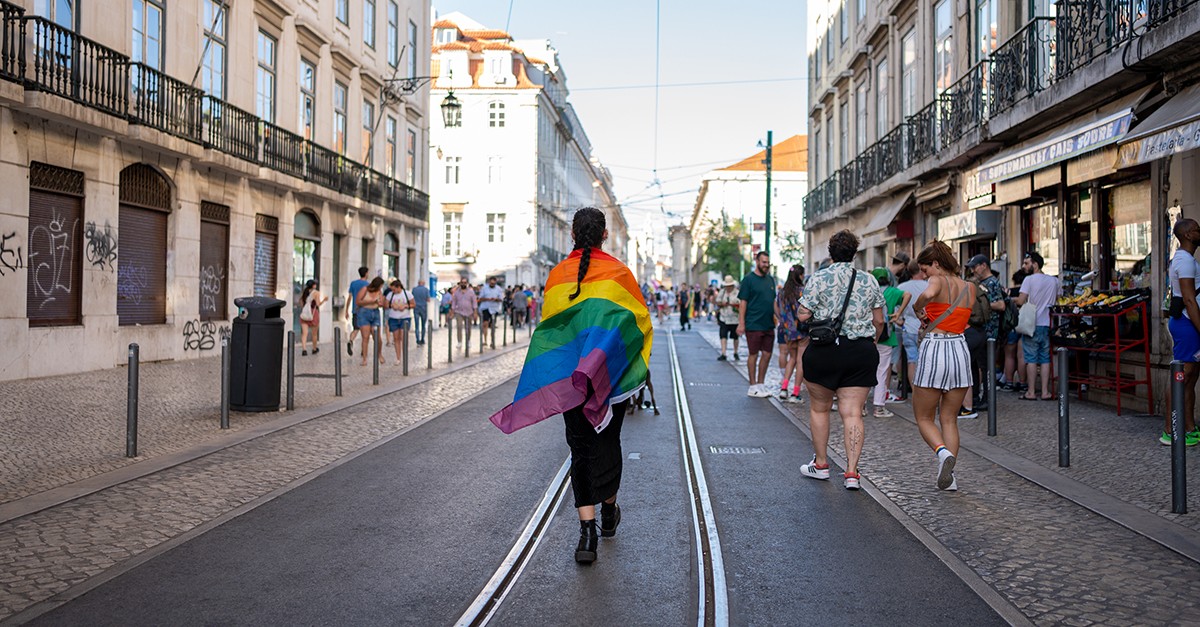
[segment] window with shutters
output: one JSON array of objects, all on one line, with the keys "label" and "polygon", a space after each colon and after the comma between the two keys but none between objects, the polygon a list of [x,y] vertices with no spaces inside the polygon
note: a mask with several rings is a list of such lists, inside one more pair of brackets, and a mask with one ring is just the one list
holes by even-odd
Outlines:
[{"label": "window with shutters", "polygon": [[81,323],[81,285],[84,242],[82,217],[84,186],[84,173],[34,162],[30,166],[30,176],[27,269],[27,316],[30,327],[77,325]]},{"label": "window with shutters", "polygon": [[168,218],[171,205],[170,185],[166,178],[153,168],[144,164],[133,164],[120,172],[119,195],[120,199],[118,233],[120,245],[117,267],[117,311],[119,325],[160,324],[166,323],[166,259]]},{"label": "window with shutters", "polygon": [[199,271],[199,316],[202,321],[213,320],[224,320],[228,318],[228,264],[230,207],[210,202],[201,202],[201,209]]},{"label": "window with shutters", "polygon": [[257,214],[255,222],[254,277],[254,296],[275,297],[276,289],[277,266],[276,262],[278,246],[278,219],[270,216]]}]

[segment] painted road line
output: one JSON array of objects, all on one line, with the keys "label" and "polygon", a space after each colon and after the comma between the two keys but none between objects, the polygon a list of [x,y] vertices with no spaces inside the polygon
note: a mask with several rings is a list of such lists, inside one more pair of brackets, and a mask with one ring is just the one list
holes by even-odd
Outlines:
[{"label": "painted road line", "polygon": [[668,330],[672,377],[684,463],[686,467],[696,543],[698,571],[698,626],[703,627],[726,627],[729,623],[728,597],[722,553],[718,531],[699,452],[675,344],[672,332]]},{"label": "painted road line", "polygon": [[560,468],[518,539],[495,573],[472,603],[456,623],[456,627],[477,627],[485,625],[490,621],[532,557],[555,513],[563,501],[570,482],[569,478],[570,460],[569,456]]}]

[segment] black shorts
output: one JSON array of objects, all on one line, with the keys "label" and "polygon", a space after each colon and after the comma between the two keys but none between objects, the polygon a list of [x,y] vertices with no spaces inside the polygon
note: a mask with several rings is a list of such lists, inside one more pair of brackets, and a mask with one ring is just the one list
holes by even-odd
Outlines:
[{"label": "black shorts", "polygon": [[845,387],[874,387],[877,383],[877,370],[879,363],[879,354],[872,338],[848,339],[842,336],[838,343],[829,345],[818,345],[810,343],[803,355],[802,360],[805,381],[833,390]]},{"label": "black shorts", "polygon": [[719,328],[718,333],[719,339],[738,339],[737,328],[737,324],[727,324],[719,321]]},{"label": "black shorts", "polygon": [[480,318],[482,323],[487,324],[491,324],[493,320],[494,314],[490,311],[485,309],[480,311]]}]

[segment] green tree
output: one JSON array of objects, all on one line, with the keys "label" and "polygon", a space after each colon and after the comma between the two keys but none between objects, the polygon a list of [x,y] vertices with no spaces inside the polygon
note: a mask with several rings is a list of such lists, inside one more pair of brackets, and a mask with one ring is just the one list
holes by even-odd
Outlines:
[{"label": "green tree", "polygon": [[745,253],[745,246],[750,240],[748,230],[744,222],[739,219],[731,221],[723,212],[719,219],[711,220],[708,227],[707,246],[705,252],[707,270],[723,275],[731,275],[740,278],[744,272],[753,267]]},{"label": "green tree", "polygon": [[779,253],[782,260],[787,263],[801,263],[804,259],[804,237],[802,233],[795,231],[789,231],[783,234],[783,244]]}]

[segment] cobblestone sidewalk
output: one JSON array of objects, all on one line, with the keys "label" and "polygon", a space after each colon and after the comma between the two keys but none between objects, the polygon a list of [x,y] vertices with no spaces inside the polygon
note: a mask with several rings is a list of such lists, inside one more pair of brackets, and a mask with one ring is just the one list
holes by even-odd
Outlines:
[{"label": "cobblestone sidewalk", "polygon": [[[5,503],[207,442],[220,436],[250,429],[285,416],[287,412],[231,413],[230,431],[220,431],[220,360],[218,349],[212,356],[176,362],[143,363],[140,367],[139,422],[139,458],[124,458],[125,439],[127,371],[125,367],[65,376],[0,383],[0,504]],[[335,401],[334,346],[326,342],[317,355],[302,356],[296,350],[295,409],[312,409]],[[351,399],[380,389],[372,385],[372,367],[360,365],[360,343],[356,342],[353,356],[347,356],[342,344],[343,396]],[[392,347],[382,348],[386,364],[380,367],[380,386],[397,385],[405,380]],[[428,374],[426,346],[416,346],[410,334],[409,379]],[[432,334],[433,372],[448,367],[446,332],[441,328]],[[496,351],[514,343],[511,328],[506,339],[497,334]],[[517,330],[516,343],[527,345],[529,334],[528,327]],[[479,348],[477,329],[469,352],[471,360],[477,356]],[[464,351],[455,347],[455,366],[464,360]],[[281,391],[281,408],[286,397]],[[486,347],[484,356],[494,352]]]},{"label": "cobblestone sidewalk", "polygon": [[391,434],[415,424],[515,375],[524,361],[524,351],[515,351],[434,379],[422,386],[406,388],[375,400],[224,449],[178,467],[114,486],[97,493],[0,525],[0,621],[226,513]]},{"label": "cobblestone sidewalk", "polygon": [[[1200,565],[1129,529],[1042,488],[965,448],[960,453],[957,473],[960,492],[939,492],[935,487],[936,460],[911,422],[899,416],[885,419],[866,418],[866,442],[860,466],[863,476],[1036,624],[1105,625],[1194,623],[1200,613],[1200,599],[1188,594],[1190,582],[1200,580]],[[1073,430],[1073,468],[1064,470],[1078,480],[1120,498],[1157,482],[1153,469],[1139,469],[1117,478],[1106,476],[1104,469],[1088,468],[1109,451],[1140,445],[1161,456],[1163,447],[1146,443],[1145,430],[1128,427],[1146,419],[1115,420],[1104,408],[1075,403],[1071,415],[1083,425]],[[997,444],[1040,463],[1057,464],[1055,404],[1045,403],[1045,410],[1018,406],[1012,401],[1001,404],[1001,432],[1007,436]],[[831,449],[844,458],[840,419],[835,412],[831,422]],[[801,424],[808,428],[807,402],[784,405]],[[716,326],[699,323],[694,329],[712,345],[717,347]],[[963,432],[986,431],[986,422],[962,420]],[[728,393],[744,393],[745,378],[729,381]],[[898,413],[912,417],[907,404],[888,406]],[[767,382],[779,382],[779,372],[773,364]],[[745,375],[745,360],[731,363]]]}]

